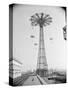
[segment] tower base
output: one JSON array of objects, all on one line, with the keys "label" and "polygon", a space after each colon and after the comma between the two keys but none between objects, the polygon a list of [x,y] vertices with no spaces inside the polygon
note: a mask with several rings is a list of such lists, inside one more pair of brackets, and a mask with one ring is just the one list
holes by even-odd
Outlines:
[{"label": "tower base", "polygon": [[48,70],[42,69],[38,69],[37,68],[36,73],[42,77],[46,77],[47,75]]}]

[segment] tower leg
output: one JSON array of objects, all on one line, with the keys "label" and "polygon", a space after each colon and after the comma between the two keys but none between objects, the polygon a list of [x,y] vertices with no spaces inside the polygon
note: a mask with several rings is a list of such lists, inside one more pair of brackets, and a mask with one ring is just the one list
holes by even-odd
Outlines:
[{"label": "tower leg", "polygon": [[47,70],[47,65],[46,58],[45,51],[44,38],[43,27],[40,27],[40,31],[39,44],[39,49],[38,56],[37,69],[36,73],[42,77],[46,76],[47,71],[48,69]]},{"label": "tower leg", "polygon": [[37,69],[36,72],[39,76],[43,77],[47,76],[47,70],[41,69]]}]

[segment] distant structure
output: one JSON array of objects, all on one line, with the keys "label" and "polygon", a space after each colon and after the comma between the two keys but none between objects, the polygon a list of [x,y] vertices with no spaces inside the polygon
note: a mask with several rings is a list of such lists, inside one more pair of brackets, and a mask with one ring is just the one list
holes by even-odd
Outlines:
[{"label": "distant structure", "polygon": [[66,23],[64,27],[62,28],[63,32],[63,37],[66,42],[67,38],[67,7],[60,7],[64,10],[65,14],[65,23]]},{"label": "distant structure", "polygon": [[66,24],[63,28],[63,34],[64,40],[67,40],[67,28]]},{"label": "distant structure", "polygon": [[40,27],[39,38],[39,49],[38,54],[37,67],[36,73],[41,76],[43,77],[46,76],[47,70],[48,72],[48,67],[46,58],[45,51],[44,38],[44,34],[43,27],[49,25],[50,25],[50,24],[52,21],[52,19],[49,14],[39,13],[34,14],[36,15],[31,16],[31,20],[30,18],[31,24],[33,26],[39,26]]}]

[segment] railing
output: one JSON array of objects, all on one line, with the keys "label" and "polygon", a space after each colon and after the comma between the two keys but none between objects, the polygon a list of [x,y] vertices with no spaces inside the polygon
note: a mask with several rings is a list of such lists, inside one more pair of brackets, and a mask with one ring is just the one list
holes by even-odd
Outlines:
[{"label": "railing", "polygon": [[42,79],[44,78],[41,78],[38,74],[37,77],[39,80],[41,84],[46,85],[47,83]]}]

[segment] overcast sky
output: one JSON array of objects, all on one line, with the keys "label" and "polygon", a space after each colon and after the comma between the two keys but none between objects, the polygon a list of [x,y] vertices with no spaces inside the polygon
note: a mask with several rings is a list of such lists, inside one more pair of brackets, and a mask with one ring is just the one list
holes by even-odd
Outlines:
[{"label": "overcast sky", "polygon": [[[59,69],[65,69],[66,67],[66,42],[63,38],[63,33],[62,29],[65,25],[65,13],[63,9],[58,7],[52,6],[53,7],[47,6],[39,6],[23,5],[15,5],[13,11],[13,57],[15,58],[23,63],[22,69],[23,71],[36,69],[37,65],[38,51],[39,41],[39,29],[38,25],[37,27],[32,27],[31,24],[30,19],[29,21],[30,17],[30,16],[34,15],[36,13],[40,13],[42,12],[46,14],[50,14],[50,15],[52,18],[52,23],[49,25],[45,27],[44,28],[44,35],[45,49],[46,55],[48,66],[48,68]],[[36,38],[32,38],[29,36],[34,35],[35,37]],[[34,43],[37,43],[38,45],[35,46]],[[50,40],[50,38],[53,38],[53,40]]]}]

